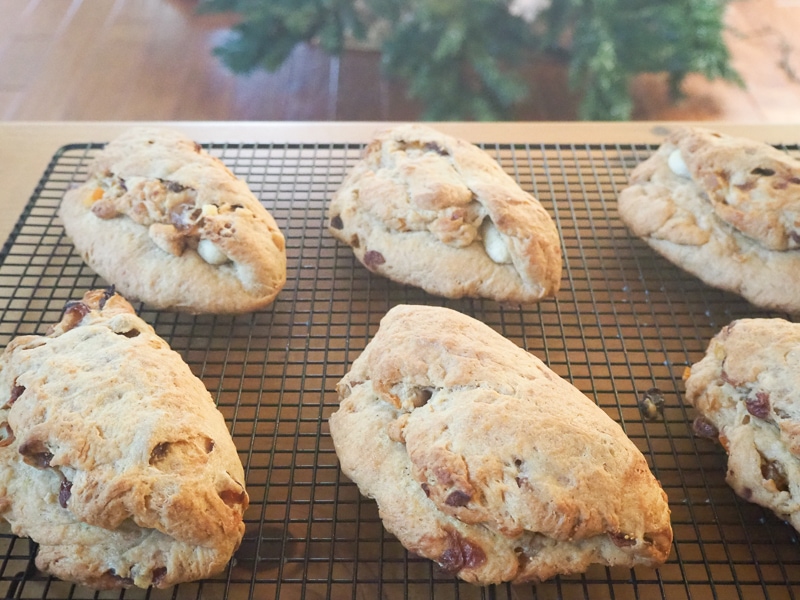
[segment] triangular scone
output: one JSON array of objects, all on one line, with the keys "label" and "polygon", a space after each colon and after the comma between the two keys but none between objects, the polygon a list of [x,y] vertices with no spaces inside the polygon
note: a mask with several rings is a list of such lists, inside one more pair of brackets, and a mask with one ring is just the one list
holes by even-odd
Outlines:
[{"label": "triangular scone", "polygon": [[668,136],[657,152],[631,172],[630,186],[621,192],[618,201],[619,213],[632,232],[665,257],[710,285],[740,294],[754,305],[795,312],[800,310],[800,161],[764,143],[720,134],[698,128],[680,127]]},{"label": "triangular scone", "polygon": [[686,399],[701,413],[693,426],[697,435],[719,440],[728,455],[726,481],[740,497],[770,509],[800,532],[800,407],[800,324],[776,318],[770,319],[738,319],[722,329],[710,342],[704,358],[692,366],[686,381]]},{"label": "triangular scone", "polygon": [[88,265],[128,298],[142,300],[153,307],[199,313],[239,313],[257,310],[271,303],[286,282],[286,259],[284,238],[272,217],[252,193],[245,182],[239,179],[218,159],[205,152],[198,144],[174,131],[150,128],[132,128],[106,146],[89,166],[87,182],[65,194],[59,212],[67,233]]},{"label": "triangular scone", "polygon": [[544,580],[556,575],[583,572],[590,564],[655,566],[667,559],[673,538],[666,495],[653,476],[643,455],[604,411],[532,355],[477,320],[446,308],[402,305],[391,309],[381,322],[379,330],[339,384],[340,407],[329,419],[330,430],[343,473],[356,483],[363,494],[376,500],[384,526],[410,551],[433,560],[466,581],[482,584]]},{"label": "triangular scone", "polygon": [[531,302],[556,293],[560,284],[562,262],[559,236],[553,221],[537,199],[523,190],[486,152],[469,143],[418,124],[407,124],[382,132],[366,148],[362,158],[348,175],[332,200],[329,210],[329,230],[336,238],[352,247],[357,258],[370,270],[396,281],[420,287],[432,294],[448,297],[484,297],[500,301]]},{"label": "triangular scone", "polygon": [[96,588],[166,586],[206,577],[224,569],[244,534],[243,514],[248,505],[243,469],[225,421],[205,387],[178,355],[137,315],[125,300],[111,290],[88,292],[82,301],[68,302],[61,321],[45,336],[23,336],[11,341],[0,359],[0,516],[10,523],[13,534],[30,537],[39,544],[36,565],[42,570],[63,579]]}]

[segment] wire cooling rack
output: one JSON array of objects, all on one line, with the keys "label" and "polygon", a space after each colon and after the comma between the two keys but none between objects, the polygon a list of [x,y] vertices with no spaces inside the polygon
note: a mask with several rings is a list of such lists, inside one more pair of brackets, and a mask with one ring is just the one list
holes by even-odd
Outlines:
[{"label": "wire cooling rack", "polygon": [[[326,232],[326,203],[361,152],[360,145],[215,145],[207,147],[248,183],[280,225],[287,239],[288,273],[286,288],[267,310],[242,316],[191,316],[136,307],[203,380],[226,419],[244,465],[250,499],[244,540],[229,568],[215,578],[162,590],[97,592],[44,576],[34,566],[35,543],[0,531],[0,593],[7,598],[253,598],[620,599],[755,598],[790,599],[800,595],[800,545],[797,532],[768,511],[737,498],[724,481],[726,457],[720,446],[691,435],[692,410],[682,403],[684,369],[702,357],[710,337],[731,320],[747,316],[784,316],[757,310],[737,296],[710,288],[665,260],[629,234],[616,213],[616,199],[632,168],[655,149],[649,146],[593,145],[482,145],[546,207],[561,230],[564,260],[562,288],[556,298],[529,305],[504,305],[484,300],[449,301],[371,274]],[[535,354],[600,405],[640,448],[668,495],[675,538],[669,561],[659,569],[591,567],[586,573],[531,585],[476,587],[440,572],[432,562],[409,553],[383,528],[374,502],[360,496],[356,487],[340,473],[326,423],[337,407],[335,385],[377,330],[380,317],[398,303],[445,305],[476,317]],[[101,145],[65,146],[55,155],[0,255],[0,346],[19,334],[40,333],[58,319],[65,302],[106,283],[85,266],[66,236],[55,212],[66,189],[84,179],[87,164]],[[649,388],[659,388],[665,399],[663,418],[645,421],[636,401]]]}]

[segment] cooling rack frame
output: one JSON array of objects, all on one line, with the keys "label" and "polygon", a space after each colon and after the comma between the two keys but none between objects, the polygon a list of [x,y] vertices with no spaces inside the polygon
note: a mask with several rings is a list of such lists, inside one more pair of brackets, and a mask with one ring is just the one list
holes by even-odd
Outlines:
[{"label": "cooling rack frame", "polygon": [[[537,195],[555,220],[563,239],[564,274],[559,295],[536,304],[510,305],[484,300],[444,300],[369,273],[326,232],[325,209],[330,197],[361,152],[362,144],[211,144],[205,146],[248,183],[282,228],[287,238],[287,285],[274,304],[262,311],[241,316],[185,315],[136,306],[140,314],[179,352],[217,400],[242,458],[251,500],[243,543],[228,569],[215,578],[162,590],[95,591],[49,578],[34,569],[35,543],[0,532],[0,590],[6,598],[585,598],[794,598],[800,594],[800,547],[795,530],[764,509],[737,498],[724,482],[725,456],[721,447],[691,435],[692,409],[683,404],[682,370],[701,358],[710,337],[730,321],[744,316],[789,316],[756,309],[737,296],[711,288],[666,261],[629,233],[616,214],[616,196],[626,183],[630,170],[654,151],[654,146],[630,144],[482,144],[525,189]],[[386,310],[401,302],[447,306],[478,318],[533,353],[595,401],[620,425],[643,453],[669,496],[675,539],[669,561],[659,569],[592,567],[584,574],[529,585],[476,587],[440,572],[432,562],[406,552],[382,526],[375,505],[340,473],[326,423],[337,404],[335,385],[372,336]],[[65,302],[106,283],[85,266],[65,234],[55,211],[65,191],[83,179],[87,165],[102,143],[64,145],[54,156],[0,253],[0,346],[21,333],[43,333],[59,316]],[[638,396],[655,387],[666,397],[663,418],[648,422],[638,408]]]}]

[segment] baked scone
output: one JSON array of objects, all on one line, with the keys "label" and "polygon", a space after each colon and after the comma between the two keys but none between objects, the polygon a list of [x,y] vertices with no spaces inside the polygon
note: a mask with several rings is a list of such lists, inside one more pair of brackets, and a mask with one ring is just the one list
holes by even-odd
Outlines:
[{"label": "baked scone", "polygon": [[700,412],[693,428],[698,435],[718,439],[728,455],[726,480],[738,495],[747,500],[768,508],[800,530],[800,400],[800,325],[776,318],[766,319],[739,319],[725,327],[711,340],[704,358],[692,366],[685,383],[687,400]]},{"label": "baked scone", "polygon": [[239,313],[257,310],[271,303],[286,282],[286,258],[284,237],[272,217],[252,193],[245,182],[239,179],[218,159],[205,152],[200,145],[175,131],[137,126],[127,131],[100,151],[89,167],[87,182],[65,194],[59,212],[66,231],[87,264],[128,298],[141,300],[156,308],[199,313]]},{"label": "baked scone", "polygon": [[800,161],[764,143],[717,133],[700,128],[680,127],[667,137],[656,153],[635,168],[631,175],[630,185],[619,194],[618,203],[620,216],[634,234],[642,238],[654,249],[668,259],[712,286],[739,294],[756,306],[792,312],[800,311],[800,215]]},{"label": "baked scone", "polygon": [[0,515],[17,535],[30,537],[39,544],[36,567],[62,579],[97,588],[165,586],[209,576],[223,569],[241,541],[244,531],[243,514],[249,503],[242,465],[224,420],[204,386],[179,356],[136,314],[126,300],[111,289],[88,292],[81,301],[68,302],[62,318],[46,336],[29,335],[13,339],[0,358]]},{"label": "baked scone", "polygon": [[408,550],[437,562],[444,570],[475,584],[517,583],[584,571],[590,564],[655,566],[668,559],[672,537],[667,497],[649,469],[645,458],[619,427],[602,409],[530,354],[479,321],[447,308],[401,305],[387,312],[377,333],[337,386],[341,405],[328,421],[341,469],[366,496],[376,499],[383,524]]},{"label": "baked scone", "polygon": [[419,287],[432,294],[453,298],[480,297],[513,302],[533,302],[556,293],[559,289],[562,265],[559,235],[553,221],[538,200],[523,190],[486,152],[469,143],[418,124],[405,124],[380,133],[366,148],[362,158],[349,173],[331,201],[329,209],[329,231],[339,240],[352,247],[355,255],[369,270],[399,282]]}]

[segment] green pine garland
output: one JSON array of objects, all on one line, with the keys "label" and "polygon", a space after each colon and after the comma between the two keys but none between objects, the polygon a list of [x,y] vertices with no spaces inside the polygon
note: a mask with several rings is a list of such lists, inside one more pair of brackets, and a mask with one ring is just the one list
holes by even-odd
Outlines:
[{"label": "green pine garland", "polygon": [[581,98],[579,117],[588,120],[628,120],[633,109],[629,91],[631,79],[640,72],[668,72],[672,93],[679,94],[681,81],[691,72],[742,83],[732,68],[723,38],[725,0],[554,0],[531,24],[508,11],[509,0],[200,0],[200,12],[235,12],[242,16],[228,40],[214,51],[233,72],[244,73],[260,68],[275,71],[299,43],[314,42],[330,54],[341,54],[347,39],[365,40],[371,28],[384,32],[380,41],[385,73],[406,81],[410,95],[423,103],[426,120],[496,120],[508,118],[514,106],[525,99],[536,82],[524,80],[517,69],[540,53],[557,53],[568,58],[570,82]]}]

